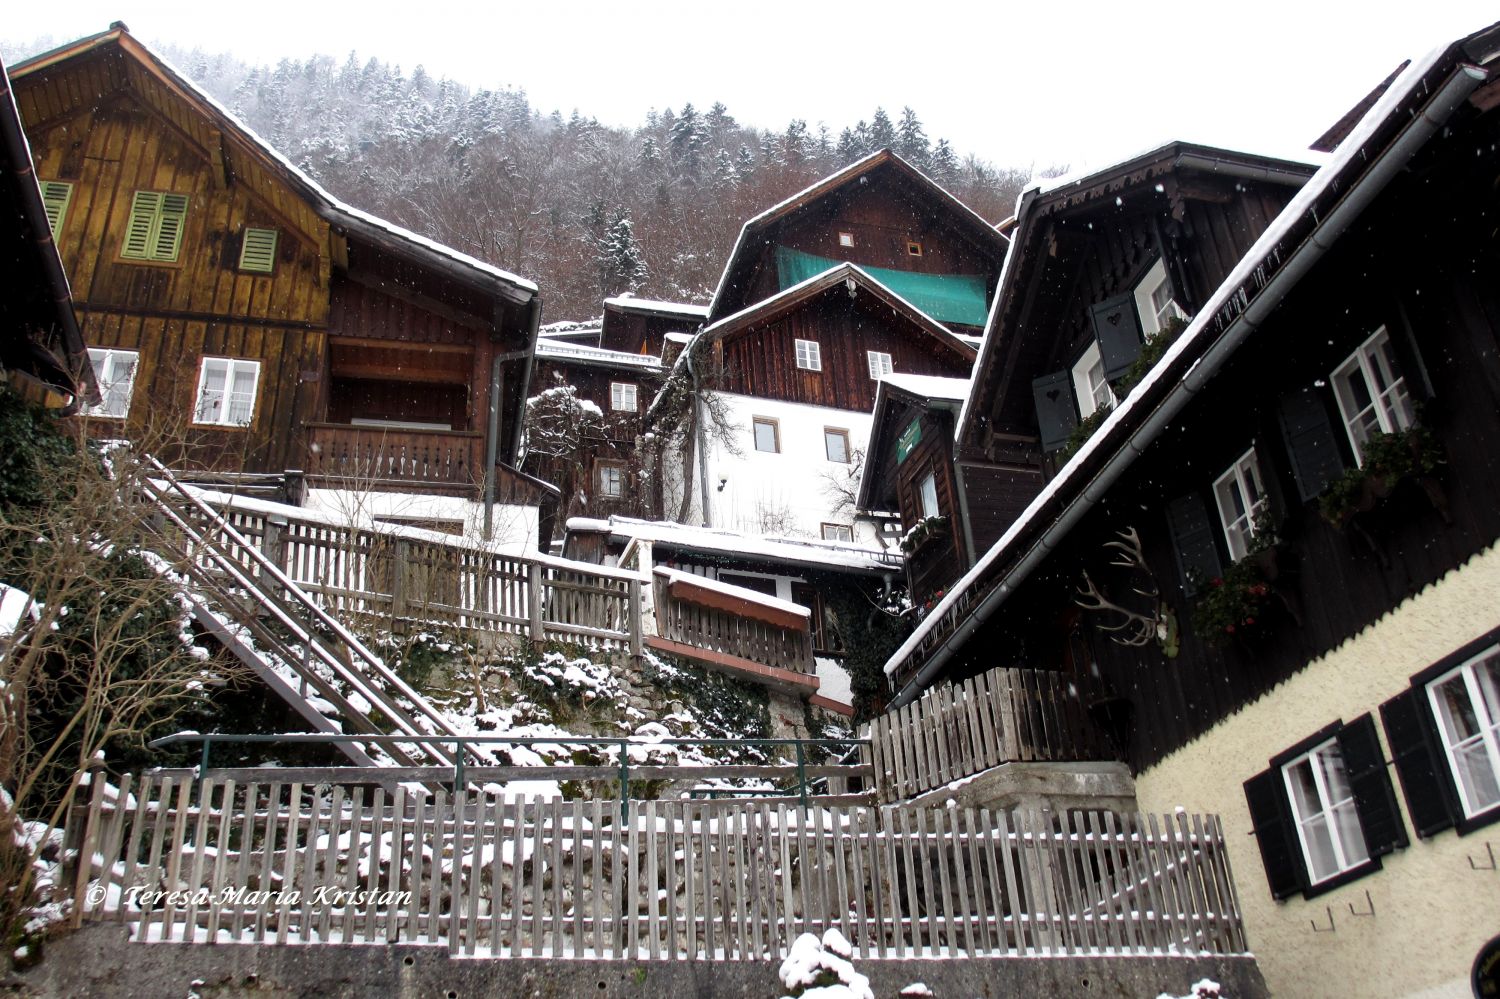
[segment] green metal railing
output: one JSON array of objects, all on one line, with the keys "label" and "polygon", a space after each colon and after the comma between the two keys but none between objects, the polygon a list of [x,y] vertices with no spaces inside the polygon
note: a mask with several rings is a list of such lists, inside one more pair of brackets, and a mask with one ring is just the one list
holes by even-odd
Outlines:
[{"label": "green metal railing", "polygon": [[[209,770],[214,744],[260,744],[303,745],[355,743],[382,745],[399,743],[423,745],[431,743],[455,747],[451,781],[455,791],[469,784],[466,762],[470,746],[534,746],[539,745],[601,747],[615,750],[618,759],[613,766],[599,766],[601,774],[612,771],[619,788],[622,817],[628,817],[631,748],[686,747],[792,747],[796,792],[801,808],[809,805],[811,782],[808,776],[810,750],[825,749],[831,758],[835,748],[844,748],[845,756],[871,744],[869,739],[853,737],[842,739],[698,739],[675,738],[645,739],[626,737],[515,737],[499,735],[467,736],[393,734],[389,735],[356,735],[333,733],[234,734],[181,732],[159,738],[148,743],[153,750],[185,743],[201,744],[197,774],[200,787]],[[368,774],[371,781],[381,780],[382,767],[339,768]],[[520,768],[544,777],[549,765]],[[734,793],[734,789],[708,789],[712,798],[720,793]],[[425,767],[423,771],[443,772],[443,767]],[[765,765],[768,771],[779,770],[773,763]]]}]

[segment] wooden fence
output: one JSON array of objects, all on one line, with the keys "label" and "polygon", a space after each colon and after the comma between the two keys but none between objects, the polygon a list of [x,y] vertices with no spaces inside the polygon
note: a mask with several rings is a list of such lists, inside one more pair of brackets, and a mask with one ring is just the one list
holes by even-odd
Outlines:
[{"label": "wooden fence", "polygon": [[[322,517],[269,513],[264,505],[230,499],[209,504],[243,537],[304,590],[319,599],[329,612],[345,620],[374,617],[418,621],[474,634],[499,633],[641,653],[642,583],[639,574],[539,555],[500,554],[461,538],[418,529],[395,527],[374,528],[335,523]],[[239,545],[197,509],[187,509],[197,528],[232,552]],[[243,552],[239,559],[251,573],[257,568]]]},{"label": "wooden fence", "polygon": [[408,488],[467,486],[477,492],[483,476],[483,435],[477,432],[423,430],[324,423],[307,424],[306,475],[340,484],[400,484]]},{"label": "wooden fence", "polygon": [[906,799],[1006,762],[1023,761],[1092,761],[1117,759],[1116,751],[1088,716],[1085,704],[1071,677],[1057,672],[999,667],[958,684],[935,687],[914,702],[876,718],[870,729],[872,763],[881,800],[891,802]]},{"label": "wooden fence", "polygon": [[463,955],[629,959],[764,959],[780,957],[799,934],[839,928],[861,957],[996,955],[1243,953],[1245,941],[1219,822],[1214,817],[1118,815],[1094,812],[997,814],[984,810],[797,807],[760,801],[636,801],[624,818],[618,801],[509,800],[486,793],[415,794],[411,791],[208,779],[197,791],[191,777],[150,774],[124,780],[117,797],[95,784],[82,831],[76,919],[128,922],[138,940],[296,943],[426,943]]},{"label": "wooden fence", "polygon": [[656,631],[661,638],[734,659],[739,659],[807,675],[815,674],[810,620],[806,614],[797,617],[771,607],[756,607],[763,595],[747,589],[716,584],[718,589],[709,592],[722,598],[731,590],[740,591],[736,597],[723,600],[731,606],[717,606],[680,594],[682,587],[674,584],[672,574],[657,568],[653,579]]}]

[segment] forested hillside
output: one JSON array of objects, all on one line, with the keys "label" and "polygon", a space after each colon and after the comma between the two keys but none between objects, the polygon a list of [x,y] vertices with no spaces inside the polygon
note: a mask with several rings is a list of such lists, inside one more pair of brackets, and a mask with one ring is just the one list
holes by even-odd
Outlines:
[{"label": "forested hillside", "polygon": [[[607,127],[577,110],[567,117],[533,108],[522,90],[471,90],[450,80],[351,54],[341,63],[328,55],[254,68],[228,56],[164,49],[162,53],[339,198],[540,283],[545,303],[544,322],[585,319],[599,314],[601,297],[629,290],[646,297],[706,303],[743,220],[869,152],[888,145],[933,176],[990,222],[1009,216],[1026,174],[959,155],[945,140],[928,138],[917,114],[907,107],[893,117],[876,108],[868,120],[837,129],[794,118],[779,132],[741,126],[724,106],[651,109],[636,128]],[[26,53],[8,46],[7,61]]]}]

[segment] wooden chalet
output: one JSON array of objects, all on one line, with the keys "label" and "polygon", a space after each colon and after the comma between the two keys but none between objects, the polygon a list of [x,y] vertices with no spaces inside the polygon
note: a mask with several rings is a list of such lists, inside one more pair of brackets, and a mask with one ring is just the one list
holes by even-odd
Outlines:
[{"label": "wooden chalet", "polygon": [[605,299],[598,346],[609,350],[662,357],[664,339],[668,333],[691,333],[697,330],[707,318],[708,309],[704,306],[639,299],[629,294]]},{"label": "wooden chalet", "polygon": [[[1089,711],[1125,751],[1141,808],[1204,807],[1222,814],[1251,942],[1273,993],[1300,996],[1464,994],[1494,932],[1493,852],[1484,841],[1500,814],[1500,513],[1494,501],[1500,434],[1500,287],[1494,283],[1500,166],[1492,151],[1500,137],[1500,24],[1415,60],[1347,131],[1330,162],[1299,190],[1302,169],[1285,165],[1286,181],[1209,170],[1156,174],[1146,161],[1082,188],[1029,193],[958,440],[999,460],[1008,448],[1044,449],[1067,421],[1029,385],[1051,370],[1073,375],[1079,342],[1093,337],[1108,359],[1117,301],[1165,249],[1172,300],[1193,319],[1070,459],[1043,463],[1049,482],[886,664],[901,704],[925,689],[1003,665],[1059,671],[1093,693]],[[1162,203],[1119,231],[1069,227],[1069,205],[1128,213],[1137,199]],[[1170,252],[1173,188],[1183,197],[1178,244],[1194,233],[1209,241],[1185,258]],[[1253,207],[1261,236],[1241,248]],[[1201,157],[1204,151],[1175,147],[1156,158]]]},{"label": "wooden chalet", "polygon": [[708,310],[707,321],[714,324],[840,263],[854,263],[935,320],[963,332],[979,332],[1006,253],[1006,242],[991,225],[889,149],[872,154],[745,222]]},{"label": "wooden chalet", "polygon": [[537,486],[514,473],[540,303],[535,285],[342,204],[116,23],[111,29],[26,61],[14,70],[15,90],[58,246],[73,285],[73,305],[105,393],[92,416],[151,444],[172,443],[168,456],[182,465],[233,473],[304,470],[312,486],[503,500],[512,494],[534,503]]},{"label": "wooden chalet", "polygon": [[10,275],[8,292],[0,298],[0,367],[9,386],[23,397],[64,413],[73,413],[98,394],[82,335],[72,310],[69,285],[51,235],[46,209],[32,167],[31,156],[11,92],[8,71],[0,62],[0,200],[5,273]]}]

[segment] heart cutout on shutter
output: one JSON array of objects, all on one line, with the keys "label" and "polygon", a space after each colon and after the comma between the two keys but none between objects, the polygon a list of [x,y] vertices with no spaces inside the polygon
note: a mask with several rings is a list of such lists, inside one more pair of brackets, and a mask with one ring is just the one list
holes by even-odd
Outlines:
[{"label": "heart cutout on shutter", "polygon": [[1049,401],[1056,402],[1061,398],[1061,389],[1052,389],[1045,393]]},{"label": "heart cutout on shutter", "polygon": [[1122,319],[1122,313],[1119,311],[1115,311],[1106,316],[1106,320],[1110,325],[1118,327]]}]

